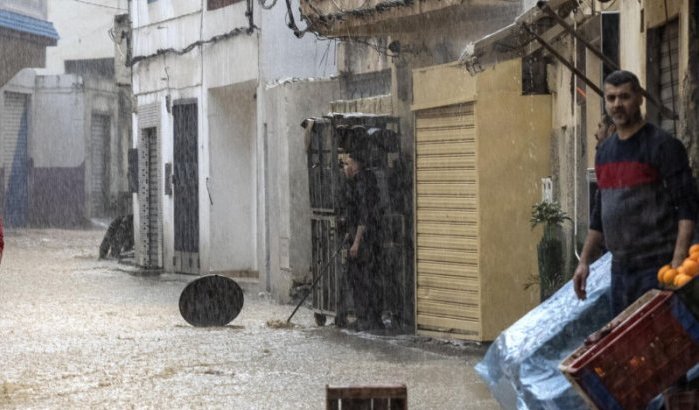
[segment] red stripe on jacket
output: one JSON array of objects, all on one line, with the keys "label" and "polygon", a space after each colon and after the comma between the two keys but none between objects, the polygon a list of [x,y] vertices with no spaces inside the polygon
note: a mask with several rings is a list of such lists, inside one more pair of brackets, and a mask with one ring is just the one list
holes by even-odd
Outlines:
[{"label": "red stripe on jacket", "polygon": [[645,163],[628,161],[630,162],[617,162],[597,165],[595,168],[597,177],[597,181],[599,189],[609,189],[628,188],[646,184],[658,182],[661,178],[658,170],[649,164]]}]

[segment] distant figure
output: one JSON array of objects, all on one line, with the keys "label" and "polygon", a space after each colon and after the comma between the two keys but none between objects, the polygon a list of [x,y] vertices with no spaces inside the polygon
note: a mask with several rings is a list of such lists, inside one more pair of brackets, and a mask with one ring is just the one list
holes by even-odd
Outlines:
[{"label": "distant figure", "polygon": [[377,329],[382,327],[381,314],[383,306],[383,297],[382,280],[378,260],[380,252],[380,243],[378,237],[379,220],[378,216],[379,196],[378,184],[375,175],[365,168],[365,158],[363,152],[356,150],[350,153],[343,166],[343,170],[346,177],[345,196],[345,220],[350,247],[348,258],[348,272],[347,277],[354,301],[354,307],[359,330]]},{"label": "distant figure", "polygon": [[597,142],[596,147],[597,147],[605,140],[616,132],[616,126],[614,123],[612,118],[607,114],[603,113],[599,122],[598,127],[594,135]]}]

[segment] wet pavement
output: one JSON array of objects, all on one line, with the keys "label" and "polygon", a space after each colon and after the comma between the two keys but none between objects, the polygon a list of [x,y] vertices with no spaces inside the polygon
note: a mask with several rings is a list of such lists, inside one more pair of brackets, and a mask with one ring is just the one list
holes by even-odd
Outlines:
[{"label": "wet pavement", "polygon": [[193,328],[182,319],[178,310],[178,295],[193,276],[166,274],[156,276],[139,274],[135,269],[112,261],[95,260],[103,231],[30,230],[6,232],[6,249],[0,270],[0,408],[216,408],[239,409],[324,409],[325,384],[406,383],[410,409],[494,409],[499,408],[473,370],[484,349],[404,336],[381,336],[315,326],[311,310],[302,308],[293,319],[297,327],[277,330],[266,325],[269,320],[286,320],[294,306],[276,304],[262,295],[247,294],[242,313],[228,326],[221,328]]}]

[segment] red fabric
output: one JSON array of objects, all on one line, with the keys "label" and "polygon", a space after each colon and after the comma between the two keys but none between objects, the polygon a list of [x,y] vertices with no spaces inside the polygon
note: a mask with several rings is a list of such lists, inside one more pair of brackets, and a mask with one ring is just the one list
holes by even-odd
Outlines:
[{"label": "red fabric", "polygon": [[4,249],[4,240],[3,227],[2,218],[0,218],[0,253],[1,255]]},{"label": "red fabric", "polygon": [[608,189],[629,188],[641,185],[657,182],[660,180],[660,175],[657,169],[648,164],[637,162],[616,162],[612,163],[597,165],[596,170],[598,187],[602,189]]}]

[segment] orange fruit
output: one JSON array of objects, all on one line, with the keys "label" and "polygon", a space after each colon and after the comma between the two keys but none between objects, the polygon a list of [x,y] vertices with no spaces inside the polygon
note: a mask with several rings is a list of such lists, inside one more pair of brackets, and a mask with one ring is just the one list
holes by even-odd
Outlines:
[{"label": "orange fruit", "polygon": [[667,285],[672,285],[674,282],[675,277],[678,275],[678,270],[673,268],[671,268],[666,271],[663,275],[663,280],[662,282]]},{"label": "orange fruit", "polygon": [[699,251],[696,251],[691,253],[690,252],[689,259],[699,262]]},{"label": "orange fruit", "polygon": [[691,259],[687,258],[688,259],[685,259],[681,266],[687,275],[692,277],[696,276],[699,272],[699,263]]},{"label": "orange fruit", "polygon": [[688,275],[682,274],[675,276],[674,283],[675,287],[681,287],[691,280],[692,280],[692,277]]},{"label": "orange fruit", "polygon": [[693,244],[689,249],[689,254],[696,253],[694,252],[699,252],[699,243],[695,244]]},{"label": "orange fruit", "polygon": [[663,277],[664,273],[669,269],[671,268],[671,264],[667,264],[665,265],[659,269],[657,276],[659,282],[662,283],[664,282]]}]

